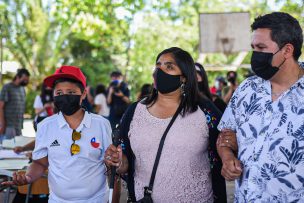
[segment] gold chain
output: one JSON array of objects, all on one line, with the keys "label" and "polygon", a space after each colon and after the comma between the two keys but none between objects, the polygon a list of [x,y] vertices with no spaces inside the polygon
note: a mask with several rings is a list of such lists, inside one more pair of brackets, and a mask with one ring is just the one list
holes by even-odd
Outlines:
[{"label": "gold chain", "polygon": [[[299,80],[304,74],[304,73],[303,70],[304,72],[303,67],[302,69],[299,65],[298,79]],[[279,96],[284,92],[287,90],[283,90],[285,91],[277,92],[271,92],[271,95],[278,97]]]}]

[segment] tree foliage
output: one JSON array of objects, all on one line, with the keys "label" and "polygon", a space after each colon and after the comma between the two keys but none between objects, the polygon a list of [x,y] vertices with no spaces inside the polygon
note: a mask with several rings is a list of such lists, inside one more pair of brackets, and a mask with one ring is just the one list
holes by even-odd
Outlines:
[{"label": "tree foliage", "polygon": [[[5,48],[11,54],[6,54],[12,60],[16,60],[24,67],[28,68],[32,74],[32,83],[36,86],[47,75],[53,72],[55,68],[63,64],[68,64],[80,66],[87,76],[89,84],[93,86],[99,83],[107,84],[109,80],[109,74],[112,70],[120,69],[126,76],[134,94],[143,83],[152,83],[151,75],[154,67],[156,55],[164,49],[174,46],[179,46],[191,53],[195,60],[198,60],[199,44],[199,31],[198,22],[200,13],[250,11],[252,20],[259,15],[271,12],[273,8],[267,0],[181,0],[177,1],[169,0],[150,1],[138,0],[13,0],[0,0],[1,32]],[[304,6],[302,0],[275,0],[275,9],[290,13],[298,19],[303,27]],[[235,55],[226,56],[222,54],[211,54],[207,56],[206,63],[213,64],[228,64],[234,59]],[[250,53],[245,59],[245,63],[249,63]],[[216,75],[210,72],[211,80]]]}]

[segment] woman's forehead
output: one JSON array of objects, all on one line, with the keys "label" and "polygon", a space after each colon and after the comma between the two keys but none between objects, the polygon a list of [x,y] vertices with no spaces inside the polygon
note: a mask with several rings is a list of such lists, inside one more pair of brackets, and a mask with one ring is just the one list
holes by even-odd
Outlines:
[{"label": "woman's forehead", "polygon": [[162,55],[161,55],[157,61],[160,62],[174,62],[175,64],[175,60],[172,54],[171,53],[167,53]]}]

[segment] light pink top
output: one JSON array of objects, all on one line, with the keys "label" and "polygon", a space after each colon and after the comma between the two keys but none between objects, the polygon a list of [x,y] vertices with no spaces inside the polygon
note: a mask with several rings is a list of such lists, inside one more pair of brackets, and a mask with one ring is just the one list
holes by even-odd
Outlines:
[{"label": "light pink top", "polygon": [[[197,111],[184,117],[178,116],[167,135],[156,174],[152,196],[155,203],[190,202],[213,202],[211,175],[207,149],[208,147],[208,128],[206,122],[206,117],[199,108]],[[171,118],[163,119],[156,118],[149,113],[145,105],[139,103],[135,111],[133,119],[130,125],[129,136],[132,149],[136,157],[135,164],[135,192],[137,200],[142,199],[144,192],[143,188],[149,185],[150,178],[160,140]]]}]

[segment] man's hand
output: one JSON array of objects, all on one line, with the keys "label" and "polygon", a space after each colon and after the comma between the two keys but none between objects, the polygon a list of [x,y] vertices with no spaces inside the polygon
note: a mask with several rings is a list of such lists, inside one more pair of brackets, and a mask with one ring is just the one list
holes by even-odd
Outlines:
[{"label": "man's hand", "polygon": [[14,172],[13,175],[13,180],[11,181],[6,181],[1,183],[1,185],[6,186],[10,186],[15,185],[20,186],[30,184],[32,182],[32,178],[28,175],[27,175],[23,172]]},{"label": "man's hand", "polygon": [[24,150],[25,149],[21,146],[17,146],[13,148],[13,151],[18,154],[19,153],[23,152]]},{"label": "man's hand", "polygon": [[228,152],[228,150],[226,153],[222,153],[222,161],[223,165],[221,173],[224,178],[229,181],[232,181],[236,179],[240,176],[242,172],[242,168],[241,163],[234,155],[232,152]]},{"label": "man's hand", "polygon": [[237,153],[238,149],[237,139],[236,137],[236,133],[233,131],[229,129],[225,129],[223,130],[222,130],[218,137],[217,144],[220,147],[228,147],[233,150],[233,152]]},{"label": "man's hand", "polygon": [[114,94],[119,97],[124,97],[124,93],[123,95],[122,91],[117,91],[119,92],[115,92]]},{"label": "man's hand", "polygon": [[43,107],[44,107],[44,109],[48,108],[52,108],[53,107],[52,103],[45,103]]}]

